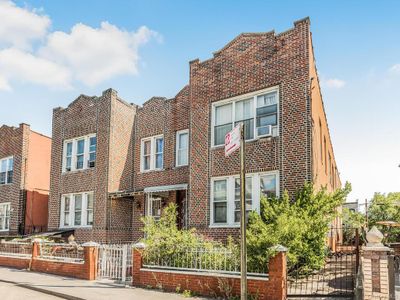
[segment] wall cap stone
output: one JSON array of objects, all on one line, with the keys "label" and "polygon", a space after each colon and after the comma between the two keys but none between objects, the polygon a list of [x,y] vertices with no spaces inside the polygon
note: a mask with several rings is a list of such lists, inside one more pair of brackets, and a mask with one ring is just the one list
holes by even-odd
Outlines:
[{"label": "wall cap stone", "polygon": [[146,245],[144,243],[140,242],[135,244],[132,246],[132,247],[136,249],[145,249],[146,247]]},{"label": "wall cap stone", "polygon": [[81,245],[84,247],[97,247],[101,246],[97,243],[92,241],[88,242],[85,243]]}]

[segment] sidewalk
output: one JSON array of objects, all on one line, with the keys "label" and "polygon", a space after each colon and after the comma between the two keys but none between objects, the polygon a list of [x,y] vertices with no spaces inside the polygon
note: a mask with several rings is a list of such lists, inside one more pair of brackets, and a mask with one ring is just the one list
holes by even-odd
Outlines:
[{"label": "sidewalk", "polygon": [[[90,300],[115,299],[162,300],[160,299],[177,300],[187,299],[180,295],[171,293],[165,293],[157,291],[131,287],[123,287],[108,281],[87,281],[52,275],[31,272],[24,270],[20,270],[2,267],[0,267],[0,282],[7,283],[11,283],[27,290],[26,295],[30,294],[29,290],[42,292],[43,298],[34,298],[37,299],[49,299],[49,295],[65,299],[76,300],[86,299]],[[193,299],[202,299],[200,298],[190,298]]]}]

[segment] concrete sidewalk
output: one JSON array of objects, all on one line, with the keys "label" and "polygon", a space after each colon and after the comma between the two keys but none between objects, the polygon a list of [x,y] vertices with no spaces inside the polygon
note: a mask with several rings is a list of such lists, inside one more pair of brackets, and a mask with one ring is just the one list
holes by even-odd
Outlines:
[{"label": "concrete sidewalk", "polygon": [[[177,300],[188,299],[178,294],[168,293],[164,293],[159,291],[130,287],[124,287],[108,281],[87,281],[47,274],[30,272],[25,270],[20,270],[2,267],[0,267],[0,282],[11,284],[18,287],[36,291],[42,293],[43,298],[39,298],[35,297],[35,299],[49,299],[49,295],[65,299],[76,300],[86,299],[90,300],[115,299],[162,300],[160,299]],[[25,295],[29,295],[28,290]],[[193,299],[202,299],[200,298],[190,298]]]}]

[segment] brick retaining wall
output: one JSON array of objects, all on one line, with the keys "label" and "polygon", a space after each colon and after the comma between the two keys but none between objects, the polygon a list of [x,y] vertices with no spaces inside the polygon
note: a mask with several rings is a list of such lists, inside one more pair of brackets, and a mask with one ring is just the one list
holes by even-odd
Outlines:
[{"label": "brick retaining wall", "polygon": [[[134,249],[133,254],[133,270],[132,274],[134,286],[145,287],[160,288],[166,291],[170,291],[174,292],[178,290],[182,291],[187,290],[194,292],[200,295],[213,297],[218,296],[226,296],[223,291],[223,287],[232,287],[231,296],[235,296],[240,295],[240,277],[236,275],[227,275],[218,273],[194,272],[171,270],[150,269],[142,267],[142,251],[138,249]],[[280,252],[269,261],[269,274],[268,278],[254,278],[248,279],[248,293],[257,296],[261,300],[282,300],[286,299],[286,288],[287,284],[286,273],[286,252]]]},{"label": "brick retaining wall", "polygon": [[96,279],[97,269],[97,256],[98,250],[96,246],[84,246],[84,261],[80,263],[47,260],[39,258],[38,255],[39,244],[35,242],[32,249],[32,257],[25,258],[19,257],[0,256],[0,266],[10,267],[20,269],[28,269],[33,271],[76,278],[80,279],[91,280]]}]

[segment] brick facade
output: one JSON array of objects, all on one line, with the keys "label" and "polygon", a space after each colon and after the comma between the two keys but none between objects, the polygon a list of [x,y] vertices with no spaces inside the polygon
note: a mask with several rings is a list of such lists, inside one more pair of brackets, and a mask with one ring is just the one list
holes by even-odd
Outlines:
[{"label": "brick facade", "polygon": [[0,232],[0,235],[16,235],[28,233],[34,229],[42,231],[46,229],[47,225],[47,209],[49,190],[49,179],[51,139],[45,136],[31,130],[29,125],[21,123],[19,127],[11,127],[4,125],[0,127],[0,160],[7,157],[13,157],[13,179],[11,184],[0,185],[0,204],[9,202],[11,204],[10,219],[10,226],[9,231],[4,232]]},{"label": "brick facade", "polygon": [[[311,38],[309,18],[294,22],[294,28],[279,34],[274,32],[241,34],[213,55],[211,59],[201,62],[197,59],[190,62],[190,72],[189,83],[172,99],[153,97],[140,107],[119,101],[115,91],[111,90],[105,91],[101,97],[81,96],[65,109],[55,108],[53,118],[52,187],[50,211],[50,224],[53,229],[58,228],[60,220],[59,211],[61,194],[91,190],[95,192],[95,221],[92,229],[76,230],[81,239],[109,240],[106,233],[113,231],[113,238],[136,240],[142,236],[140,219],[147,213],[147,203],[149,196],[145,189],[168,186],[188,186],[186,191],[166,191],[162,205],[172,202],[184,201],[185,225],[196,228],[209,236],[223,239],[230,235],[238,235],[238,227],[210,228],[210,182],[213,177],[239,174],[239,157],[238,152],[225,159],[223,147],[212,147],[212,108],[215,102],[245,95],[269,88],[279,89],[278,123],[277,134],[267,138],[255,139],[246,143],[246,173],[256,173],[272,171],[279,172],[279,189],[281,193],[286,189],[292,197],[305,182],[314,182],[318,187],[327,186],[330,191],[340,186],[340,182],[334,156],[317,76]],[[61,173],[63,140],[95,132],[98,138],[97,161],[94,169],[66,174]],[[163,165],[162,170],[142,172],[141,167],[142,139],[160,135],[164,138]],[[181,167],[176,167],[176,131],[188,129],[189,135],[189,165]],[[320,136],[326,139],[326,150],[322,157],[318,152],[321,143]],[[122,228],[131,231],[127,236]],[[325,163],[329,154],[329,165]]]},{"label": "brick facade", "polygon": [[[125,222],[131,219],[132,203],[121,200],[112,203],[108,197],[108,192],[131,188],[132,160],[132,142],[133,126],[136,110],[136,106],[127,103],[120,99],[114,90],[110,89],[103,92],[102,96],[96,97],[80,96],[66,108],[55,108],[53,114],[53,133],[51,175],[51,189],[49,205],[49,229],[54,230],[60,228],[60,206],[62,194],[94,191],[94,223],[92,228],[76,228],[75,233],[78,240],[85,240],[108,241],[112,239],[125,240],[130,240],[131,230],[131,224]],[[83,136],[95,133],[97,138],[96,163],[94,168],[64,173],[62,169],[63,163],[63,154],[64,140]]]}]

